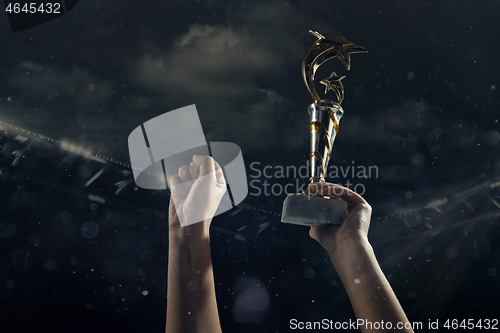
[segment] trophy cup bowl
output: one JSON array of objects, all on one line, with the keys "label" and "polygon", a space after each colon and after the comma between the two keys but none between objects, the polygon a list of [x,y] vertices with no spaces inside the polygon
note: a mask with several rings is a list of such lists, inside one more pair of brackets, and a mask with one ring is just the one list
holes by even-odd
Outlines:
[{"label": "trophy cup bowl", "polygon": [[[314,102],[309,106],[308,110],[310,117],[310,161],[311,183],[317,183],[324,182],[327,167],[330,160],[334,141],[339,129],[339,124],[344,112],[340,104],[343,100],[344,92],[341,80],[346,76],[338,76],[334,71],[329,78],[319,81],[326,86],[325,94],[331,89],[336,95],[337,101],[329,100],[320,98],[314,86],[314,77],[318,68],[328,60],[338,57],[346,68],[350,70],[350,53],[368,52],[363,48],[347,40],[339,33],[326,35],[313,31],[308,31],[318,38],[310,48],[304,59],[302,66],[302,73],[308,91]],[[282,222],[286,223],[309,226],[323,224],[341,224],[346,217],[347,203],[338,199],[312,194],[308,191],[305,193],[288,195],[283,204],[282,217]]]}]

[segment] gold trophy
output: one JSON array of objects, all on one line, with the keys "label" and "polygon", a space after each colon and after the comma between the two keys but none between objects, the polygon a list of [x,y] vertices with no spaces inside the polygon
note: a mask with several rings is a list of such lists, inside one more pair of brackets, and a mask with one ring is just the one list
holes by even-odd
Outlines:
[{"label": "gold trophy", "polygon": [[[346,76],[339,76],[334,72],[327,78],[319,82],[326,86],[325,94],[331,90],[336,94],[336,100],[321,99],[316,91],[314,84],[315,73],[322,64],[333,58],[338,57],[347,70],[350,71],[350,53],[368,52],[364,48],[345,39],[341,33],[325,34],[310,30],[311,34],[318,38],[309,49],[302,63],[302,72],[305,83],[313,102],[308,109],[310,116],[310,170],[311,174],[310,183],[325,182],[325,173],[329,162],[334,141],[339,129],[339,123],[344,113],[341,103],[344,96],[344,89],[341,81]],[[308,192],[299,194],[289,194],[283,203],[282,222],[307,226],[330,223],[341,225],[345,217],[347,205],[344,201],[313,195]]]}]

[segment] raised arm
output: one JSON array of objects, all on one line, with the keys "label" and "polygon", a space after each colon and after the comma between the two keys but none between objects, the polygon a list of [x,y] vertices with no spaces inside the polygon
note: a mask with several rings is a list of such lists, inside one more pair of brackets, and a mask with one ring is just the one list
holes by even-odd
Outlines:
[{"label": "raised arm", "polygon": [[[406,316],[392,289],[380,267],[367,237],[372,209],[370,205],[358,194],[344,187],[328,183],[317,183],[310,186],[310,191],[321,195],[340,198],[348,203],[348,213],[342,225],[338,227],[331,225],[313,226],[310,230],[310,236],[321,244],[327,251],[345,287],[358,321],[370,322],[374,325],[384,323],[387,328],[387,322],[391,322],[390,332],[413,332]],[[360,325],[361,332],[381,332],[385,330],[372,328],[368,325]]]},{"label": "raised arm", "polygon": [[[176,333],[221,332],[216,300],[209,239],[209,229],[212,217],[226,189],[226,185],[219,165],[209,156],[194,156],[192,164],[179,168],[179,174],[171,179],[172,194],[169,209],[169,244],[168,269],[166,333]],[[189,224],[196,221],[201,215],[204,219],[200,222]]]}]

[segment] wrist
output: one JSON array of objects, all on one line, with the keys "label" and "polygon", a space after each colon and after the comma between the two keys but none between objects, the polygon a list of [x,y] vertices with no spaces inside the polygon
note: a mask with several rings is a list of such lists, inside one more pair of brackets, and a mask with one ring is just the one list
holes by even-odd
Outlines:
[{"label": "wrist", "polygon": [[366,256],[365,254],[373,252],[373,248],[369,242],[367,236],[362,234],[357,235],[353,235],[341,237],[337,237],[335,241],[327,250],[328,253],[334,265],[337,266],[340,264],[349,264],[357,261],[358,258]]},{"label": "wrist", "polygon": [[185,243],[209,240],[209,234],[210,220],[206,220],[197,223],[182,227],[180,224],[170,225],[169,228],[169,240],[176,242],[187,242]]}]

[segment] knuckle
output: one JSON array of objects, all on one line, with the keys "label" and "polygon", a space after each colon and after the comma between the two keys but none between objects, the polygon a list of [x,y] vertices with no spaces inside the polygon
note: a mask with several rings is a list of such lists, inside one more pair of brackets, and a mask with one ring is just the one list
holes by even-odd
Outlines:
[{"label": "knuckle", "polygon": [[372,206],[366,202],[365,201],[362,205],[363,208],[370,212],[372,212]]},{"label": "knuckle", "polygon": [[214,159],[210,156],[208,155],[203,157],[203,161],[208,162],[210,162]]}]

